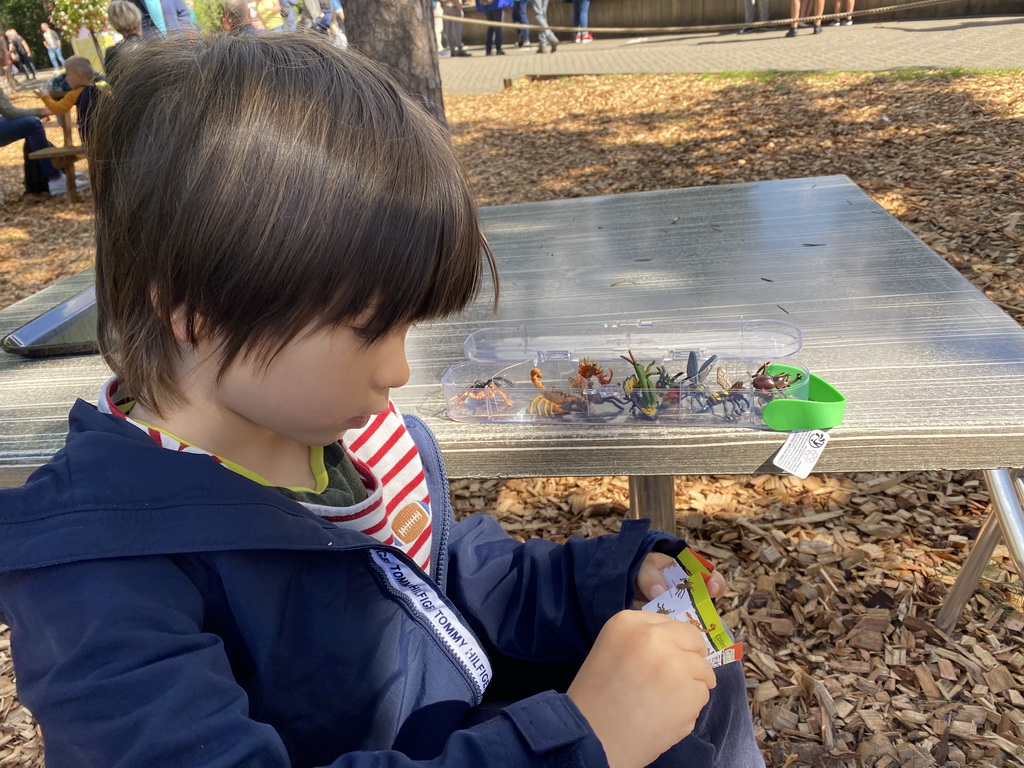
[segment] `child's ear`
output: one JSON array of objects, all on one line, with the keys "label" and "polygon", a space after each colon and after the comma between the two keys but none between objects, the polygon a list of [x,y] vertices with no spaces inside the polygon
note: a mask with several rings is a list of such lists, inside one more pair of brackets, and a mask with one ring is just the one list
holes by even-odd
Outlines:
[{"label": "child's ear", "polygon": [[184,311],[181,308],[174,310],[171,316],[171,327],[172,333],[176,341],[182,344],[193,344],[194,342],[189,333],[187,318]]}]

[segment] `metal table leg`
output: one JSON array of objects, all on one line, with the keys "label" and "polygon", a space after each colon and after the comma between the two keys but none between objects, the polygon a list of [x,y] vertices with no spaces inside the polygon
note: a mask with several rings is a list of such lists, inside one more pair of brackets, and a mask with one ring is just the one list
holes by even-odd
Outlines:
[{"label": "metal table leg", "polygon": [[629,476],[630,508],[632,516],[638,518],[651,518],[652,528],[676,535],[676,528],[674,510],[674,475],[655,475],[651,476]]},{"label": "metal table leg", "polygon": [[967,602],[975,590],[997,544],[1004,536],[1011,555],[1020,573],[1024,573],[1024,510],[1024,480],[1018,472],[1001,469],[997,470],[985,470],[984,474],[991,496],[993,509],[985,523],[965,563],[936,619],[936,628],[947,634],[951,632],[962,614]]}]

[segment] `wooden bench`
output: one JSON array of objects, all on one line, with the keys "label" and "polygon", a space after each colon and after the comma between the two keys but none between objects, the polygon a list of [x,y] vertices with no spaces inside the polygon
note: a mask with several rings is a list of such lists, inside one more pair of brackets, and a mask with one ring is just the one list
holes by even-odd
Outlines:
[{"label": "wooden bench", "polygon": [[75,145],[70,112],[54,115],[62,129],[63,139],[63,146],[55,146],[31,152],[28,156],[32,159],[49,159],[54,166],[65,173],[68,199],[73,203],[78,201],[78,197],[75,170],[75,163],[80,158],[84,158],[86,154],[86,148],[81,145]]}]

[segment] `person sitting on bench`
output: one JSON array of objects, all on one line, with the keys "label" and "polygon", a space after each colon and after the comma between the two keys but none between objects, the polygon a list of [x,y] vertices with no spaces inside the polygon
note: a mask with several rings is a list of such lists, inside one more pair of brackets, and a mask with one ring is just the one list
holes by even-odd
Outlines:
[{"label": "person sitting on bench", "polygon": [[[40,118],[52,114],[48,108],[25,109],[14,107],[4,95],[0,92],[0,147],[11,144],[23,138],[30,152],[50,147]],[[39,160],[39,167],[46,179],[51,196],[66,193],[65,175],[54,167],[48,159]]]},{"label": "person sitting on bench", "polygon": [[91,113],[100,96],[100,89],[94,84],[98,76],[93,69],[90,61],[85,56],[76,56],[68,57],[65,63],[66,81],[71,90],[56,98],[39,90],[35,91],[36,95],[42,99],[46,107],[54,114],[62,114],[67,112],[75,105],[78,109],[78,129],[83,144],[88,141],[88,131]]}]

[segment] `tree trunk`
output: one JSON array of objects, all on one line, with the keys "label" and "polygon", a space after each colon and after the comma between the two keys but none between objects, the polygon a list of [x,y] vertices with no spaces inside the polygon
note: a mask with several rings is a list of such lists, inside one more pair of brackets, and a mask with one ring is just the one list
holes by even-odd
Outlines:
[{"label": "tree trunk", "polygon": [[345,28],[350,46],[367,56],[388,66],[394,76],[407,91],[444,125],[445,119],[431,0],[345,0]]}]

